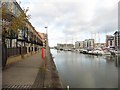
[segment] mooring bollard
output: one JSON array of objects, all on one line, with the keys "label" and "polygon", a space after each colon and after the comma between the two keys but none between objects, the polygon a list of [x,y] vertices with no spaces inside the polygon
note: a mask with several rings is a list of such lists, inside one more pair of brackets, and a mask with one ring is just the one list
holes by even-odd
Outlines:
[{"label": "mooring bollard", "polygon": [[69,90],[69,84],[67,87],[67,90]]}]

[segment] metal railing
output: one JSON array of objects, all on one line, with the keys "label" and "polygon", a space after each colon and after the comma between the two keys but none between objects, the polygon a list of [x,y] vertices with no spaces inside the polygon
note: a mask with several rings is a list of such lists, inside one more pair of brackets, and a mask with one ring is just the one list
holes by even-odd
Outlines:
[{"label": "metal railing", "polygon": [[27,52],[27,48],[25,47],[18,47],[16,48],[7,48],[7,57],[20,55],[22,54],[26,54]]}]

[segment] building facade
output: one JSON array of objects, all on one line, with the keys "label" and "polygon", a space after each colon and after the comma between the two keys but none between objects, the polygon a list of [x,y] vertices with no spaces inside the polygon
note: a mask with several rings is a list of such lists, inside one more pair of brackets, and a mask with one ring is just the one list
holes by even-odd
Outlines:
[{"label": "building facade", "polygon": [[[25,25],[25,27],[21,27],[23,28],[18,30],[19,32],[17,33],[9,31],[9,32],[5,37],[5,41],[7,48],[7,57],[14,56],[14,55],[17,56],[15,55],[25,54],[38,51],[40,46],[42,46],[43,45],[42,40],[40,36],[33,26],[32,25],[28,20],[26,20]],[[19,16],[23,11],[19,4],[16,2],[12,2],[13,1],[9,2],[2,2],[2,6],[3,4],[7,9],[7,11],[6,16],[8,17],[2,18],[2,22],[5,23],[10,23],[12,19],[11,17],[15,17],[14,18]]]},{"label": "building facade", "polygon": [[75,42],[75,49],[83,49],[84,43],[83,41],[79,41]]},{"label": "building facade", "polygon": [[61,49],[66,50],[73,49],[74,47],[74,45],[72,44],[57,44],[57,49]]},{"label": "building facade", "polygon": [[87,49],[93,49],[94,47],[94,39],[85,39],[84,42],[84,48]]},{"label": "building facade", "polygon": [[89,39],[88,42],[88,47],[89,49],[93,49],[94,47],[94,39]]},{"label": "building facade", "polygon": [[89,48],[88,47],[88,39],[85,39],[84,41],[84,45],[83,43],[85,49]]},{"label": "building facade", "polygon": [[115,43],[114,36],[110,35],[106,35],[106,47],[115,47]]},{"label": "building facade", "polygon": [[106,47],[106,43],[95,43],[94,46],[95,44],[94,48],[105,48]]},{"label": "building facade", "polygon": [[120,50],[120,31],[116,31],[114,34],[115,46],[115,48]]}]

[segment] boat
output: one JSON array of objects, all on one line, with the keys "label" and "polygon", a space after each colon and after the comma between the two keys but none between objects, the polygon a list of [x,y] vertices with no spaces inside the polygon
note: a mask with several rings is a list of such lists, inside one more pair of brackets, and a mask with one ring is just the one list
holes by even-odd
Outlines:
[{"label": "boat", "polygon": [[115,51],[115,54],[120,55],[120,51]]},{"label": "boat", "polygon": [[120,51],[119,50],[116,50],[112,51],[115,55],[120,55]]},{"label": "boat", "polygon": [[64,49],[60,48],[61,51],[64,51],[62,50]]},{"label": "boat", "polygon": [[109,51],[111,54],[112,55],[120,55],[120,51],[118,50],[113,49],[109,49]]},{"label": "boat", "polygon": [[68,51],[71,51],[71,49],[68,49]]},{"label": "boat", "polygon": [[92,54],[93,52],[93,50],[89,51],[88,50],[88,54]]},{"label": "boat", "polygon": [[68,49],[64,49],[64,51],[68,51]]},{"label": "boat", "polygon": [[84,52],[83,51],[83,49],[80,49],[80,53]]},{"label": "boat", "polygon": [[111,52],[107,49],[98,48],[94,50],[93,53],[93,54],[104,55],[111,55]]},{"label": "boat", "polygon": [[88,51],[84,49],[82,52],[84,54],[88,54]]},{"label": "boat", "polygon": [[103,53],[101,54],[107,55],[111,55],[111,52],[107,49],[103,49]]},{"label": "boat", "polygon": [[93,55],[103,55],[104,51],[103,53],[102,49],[94,49],[92,52]]}]

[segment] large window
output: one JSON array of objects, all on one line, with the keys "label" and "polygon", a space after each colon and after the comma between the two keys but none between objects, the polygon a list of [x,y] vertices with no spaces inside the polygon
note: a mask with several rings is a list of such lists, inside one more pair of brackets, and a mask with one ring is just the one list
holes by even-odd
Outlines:
[{"label": "large window", "polygon": [[110,40],[110,46],[112,46],[112,40]]},{"label": "large window", "polygon": [[19,42],[18,40],[18,47],[21,47],[22,43],[23,42]]},{"label": "large window", "polygon": [[18,39],[22,39],[22,30],[20,30],[18,35]]},{"label": "large window", "polygon": [[8,49],[9,47],[10,49],[10,39],[6,39],[5,41]]},{"label": "large window", "polygon": [[17,40],[16,39],[12,39],[12,47],[16,47],[16,44]]}]

